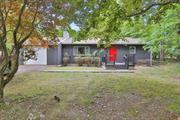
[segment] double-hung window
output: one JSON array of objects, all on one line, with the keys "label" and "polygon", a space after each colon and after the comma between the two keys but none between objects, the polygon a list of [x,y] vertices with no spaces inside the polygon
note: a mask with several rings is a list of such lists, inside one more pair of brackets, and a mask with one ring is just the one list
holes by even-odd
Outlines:
[{"label": "double-hung window", "polygon": [[129,54],[136,54],[136,46],[129,46]]},{"label": "double-hung window", "polygon": [[73,55],[76,56],[86,56],[90,54],[90,47],[88,46],[74,46],[73,51]]}]

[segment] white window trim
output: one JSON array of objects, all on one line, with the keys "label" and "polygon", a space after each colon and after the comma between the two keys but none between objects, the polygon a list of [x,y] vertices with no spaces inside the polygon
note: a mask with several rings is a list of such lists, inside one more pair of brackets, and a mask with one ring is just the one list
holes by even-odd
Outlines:
[{"label": "white window trim", "polygon": [[[136,46],[129,46],[129,54],[136,54]],[[131,51],[132,49],[133,47],[133,51]]]},{"label": "white window trim", "polygon": [[79,56],[81,54],[78,54],[78,48],[80,47],[84,47],[85,51],[85,55],[84,53],[85,56],[89,54],[90,54],[90,47],[88,46],[73,46],[73,56]]}]

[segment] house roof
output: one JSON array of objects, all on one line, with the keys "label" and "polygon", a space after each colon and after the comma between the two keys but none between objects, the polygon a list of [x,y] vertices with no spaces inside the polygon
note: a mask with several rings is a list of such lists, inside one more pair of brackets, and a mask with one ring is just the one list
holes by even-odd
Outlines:
[{"label": "house roof", "polygon": [[[64,37],[59,38],[59,42],[57,43],[50,41],[46,41],[45,39],[41,41],[37,41],[33,42],[33,43],[29,41],[29,40],[24,43],[25,47],[27,45],[37,46],[41,46],[44,45],[42,46],[46,45],[45,46],[58,44],[71,45],[97,45],[100,40],[101,39],[90,39],[78,41],[74,41],[73,38],[72,38],[68,36],[64,36]],[[117,40],[111,43],[111,44],[120,45],[143,45],[145,44],[142,40],[138,38],[134,38],[126,37],[127,38]]]},{"label": "house roof", "polygon": [[[60,43],[63,44],[67,45],[70,44],[76,44],[74,45],[78,44],[82,44],[86,45],[89,44],[90,46],[90,44],[94,45],[98,44],[99,40],[97,39],[90,39],[78,41],[73,41],[73,39],[71,38],[64,38],[60,40]],[[144,45],[145,44],[141,39],[135,38],[131,38],[127,37],[127,38],[117,40],[113,42],[112,43],[112,44],[121,45]]]}]

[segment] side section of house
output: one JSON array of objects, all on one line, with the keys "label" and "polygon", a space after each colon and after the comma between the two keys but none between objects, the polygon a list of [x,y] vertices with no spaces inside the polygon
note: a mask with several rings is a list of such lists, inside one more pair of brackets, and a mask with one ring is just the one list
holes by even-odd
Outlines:
[{"label": "side section of house", "polygon": [[48,48],[36,47],[33,49],[37,52],[35,53],[36,55],[36,59],[31,59],[27,61],[23,61],[23,52],[25,51],[21,50],[21,52],[19,62],[22,66],[23,64],[26,65],[58,65],[62,63],[62,57],[61,57],[62,55],[61,44],[59,44],[58,47],[51,47],[51,46]]},{"label": "side section of house", "polygon": [[36,52],[37,59],[31,59],[27,61],[24,61],[23,64],[30,65],[35,65],[33,64],[38,65],[47,65],[47,48],[37,47],[34,48]]}]

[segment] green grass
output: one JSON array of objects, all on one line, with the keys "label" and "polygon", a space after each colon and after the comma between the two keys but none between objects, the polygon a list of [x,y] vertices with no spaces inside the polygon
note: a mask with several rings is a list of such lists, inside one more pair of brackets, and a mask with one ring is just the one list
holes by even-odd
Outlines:
[{"label": "green grass", "polygon": [[[138,68],[135,73],[108,73],[110,74],[102,73],[46,73],[42,72],[34,73],[28,73],[17,75],[11,83],[6,87],[5,91],[5,95],[6,99],[10,101],[10,105],[6,106],[0,104],[0,115],[3,119],[7,120],[22,119],[26,119],[29,113],[33,113],[37,117],[39,112],[46,111],[49,120],[61,117],[63,119],[74,119],[67,113],[72,110],[77,111],[72,105],[80,106],[85,109],[92,105],[95,101],[94,97],[95,98],[101,96],[102,91],[109,91],[115,94],[120,94],[118,95],[135,92],[146,100],[152,100],[158,97],[160,98],[161,102],[165,104],[167,110],[176,114],[180,114],[180,81],[176,79],[180,77],[180,64],[170,64],[157,67],[148,67]],[[129,109],[127,115],[137,117],[139,113],[136,113],[137,107],[132,107],[132,109]],[[55,95],[60,96],[61,100],[60,104],[53,101],[53,96]],[[69,69],[69,67],[58,67],[61,69]],[[82,115],[77,113],[76,119]],[[85,67],[78,67],[79,70]],[[76,67],[73,68],[76,69]]]}]

